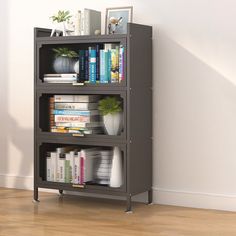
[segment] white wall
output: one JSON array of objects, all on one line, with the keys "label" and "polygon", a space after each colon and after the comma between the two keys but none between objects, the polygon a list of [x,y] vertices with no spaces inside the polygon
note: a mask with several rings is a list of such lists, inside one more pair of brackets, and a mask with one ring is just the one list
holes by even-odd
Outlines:
[{"label": "white wall", "polygon": [[0,160],[0,185],[5,186],[11,186],[28,188],[32,186],[33,142],[33,26],[50,27],[49,17],[59,9],[66,9],[73,10],[86,8],[92,8],[104,11],[106,7],[134,5],[134,22],[153,25],[154,35],[153,47],[154,55],[154,191],[155,202],[188,206],[232,210],[236,210],[236,90],[236,69],[235,65],[236,57],[236,18],[235,14],[236,2],[232,0],[164,0],[137,1],[125,0],[102,1],[91,0],[83,1],[61,0],[43,0],[39,1],[21,0],[0,0],[0,26],[1,30],[0,43],[0,104],[1,118],[0,147],[1,151]]}]

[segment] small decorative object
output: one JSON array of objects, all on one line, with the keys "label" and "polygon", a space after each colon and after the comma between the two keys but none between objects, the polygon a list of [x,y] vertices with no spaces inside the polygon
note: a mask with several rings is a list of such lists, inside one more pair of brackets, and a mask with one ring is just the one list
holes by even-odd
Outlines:
[{"label": "small decorative object", "polygon": [[126,34],[127,32],[127,24],[128,22],[132,22],[133,12],[133,7],[131,6],[129,7],[125,7],[111,8],[107,8],[106,11],[106,21],[105,26],[106,24],[105,33],[108,34]]},{"label": "small decorative object", "polygon": [[112,163],[111,172],[110,183],[110,187],[118,188],[122,186],[123,183],[122,178],[122,154],[119,148],[120,147],[114,147],[113,154]]},{"label": "small decorative object", "polygon": [[74,70],[76,74],[79,74],[79,60],[75,63],[74,68]]},{"label": "small decorative object", "polygon": [[97,35],[101,35],[101,30],[95,30],[94,34]]},{"label": "small decorative object", "polygon": [[76,68],[77,71],[77,66],[75,69],[75,64],[77,63],[78,59],[78,54],[74,51],[67,48],[58,48],[53,50],[55,53],[55,59],[53,65],[53,67],[56,73],[60,74],[69,73],[74,73]]},{"label": "small decorative object", "polygon": [[120,133],[122,126],[121,128],[122,120],[122,114],[121,101],[120,101],[115,97],[107,97],[99,101],[99,106],[98,108],[100,112],[101,112],[103,116],[103,120],[106,131],[108,134],[109,135],[117,135]]},{"label": "small decorative object", "polygon": [[67,29],[66,24],[67,22],[69,25],[69,21],[72,16],[69,11],[61,11],[59,10],[57,14],[49,18],[52,18],[53,22],[53,23],[57,23],[57,25],[52,29],[51,36],[52,37],[56,31],[57,26],[59,26],[63,33],[63,36],[66,36],[70,34],[72,30]]}]

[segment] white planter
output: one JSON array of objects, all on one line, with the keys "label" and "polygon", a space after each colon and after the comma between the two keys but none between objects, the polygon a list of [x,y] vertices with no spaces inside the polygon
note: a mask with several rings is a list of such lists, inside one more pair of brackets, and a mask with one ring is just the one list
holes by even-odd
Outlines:
[{"label": "white planter", "polygon": [[103,115],[103,120],[105,128],[109,136],[110,135],[118,135],[120,133],[122,126],[121,128],[122,118],[122,113],[118,113],[114,114],[108,114],[104,116]]},{"label": "white planter", "polygon": [[112,164],[111,172],[110,183],[110,187],[118,188],[122,186],[123,182],[122,173],[122,155],[120,149],[118,147],[114,147],[113,153]]}]

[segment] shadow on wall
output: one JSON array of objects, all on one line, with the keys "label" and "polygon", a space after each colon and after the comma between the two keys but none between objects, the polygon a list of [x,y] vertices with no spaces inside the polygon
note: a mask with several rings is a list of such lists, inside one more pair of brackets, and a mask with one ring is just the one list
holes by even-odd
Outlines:
[{"label": "shadow on wall", "polygon": [[[33,149],[33,130],[20,127],[16,120],[9,113],[9,96],[10,90],[9,85],[10,73],[8,65],[11,63],[11,58],[9,58],[9,23],[8,25],[9,8],[8,10],[9,5],[8,1],[3,0],[0,4],[0,28],[3,33],[0,37],[0,49],[1,53],[0,62],[0,111],[1,115],[0,130],[0,152],[1,150],[0,159],[0,186],[6,187],[25,188],[29,188],[29,186],[26,186],[25,178],[22,178],[20,176],[32,175]],[[11,143],[19,150],[20,154],[15,155],[10,148],[12,148]],[[11,176],[12,173],[15,176]],[[31,183],[32,181],[31,177],[30,179]],[[16,103],[18,101],[13,101]],[[20,178],[16,178],[19,176]]]},{"label": "shadow on wall", "polygon": [[7,24],[8,16],[8,1],[1,1],[0,6],[0,28],[2,33],[0,37],[0,49],[1,53],[0,62],[0,108],[1,116],[0,131],[1,129],[0,136],[0,148],[1,152],[0,159],[0,186],[4,186],[5,184],[4,180],[4,176],[7,172],[8,166],[7,160],[8,154],[8,107],[8,78],[9,80],[8,71],[8,28]]},{"label": "shadow on wall", "polygon": [[9,119],[10,126],[9,131],[10,134],[9,139],[15,147],[19,150],[21,154],[17,157],[16,162],[18,166],[16,172],[21,179],[22,175],[24,176],[23,181],[18,182],[18,180],[16,177],[13,185],[14,187],[19,188],[27,189],[30,187],[26,181],[27,178],[30,178],[30,182],[32,182],[32,168],[33,168],[32,164],[34,160],[33,151],[34,144],[33,143],[33,130],[20,127],[16,121],[16,120],[11,117]]},{"label": "shadow on wall", "polygon": [[236,85],[215,70],[166,35],[160,30],[158,37],[154,44],[154,137],[154,142],[158,145],[154,145],[154,163],[154,186],[164,190],[173,190],[215,193],[232,193],[232,185],[235,186],[233,192],[236,193],[235,174],[236,162],[236,93]]}]

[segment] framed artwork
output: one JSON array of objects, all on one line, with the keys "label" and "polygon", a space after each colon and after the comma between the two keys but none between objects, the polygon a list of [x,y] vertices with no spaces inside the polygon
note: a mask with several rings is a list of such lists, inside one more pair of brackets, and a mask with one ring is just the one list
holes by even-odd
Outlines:
[{"label": "framed artwork", "polygon": [[133,7],[131,6],[127,7],[123,7],[109,8],[106,9],[105,32],[107,34],[126,34],[127,32],[127,23],[132,22],[133,14]]}]

